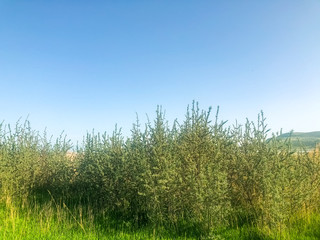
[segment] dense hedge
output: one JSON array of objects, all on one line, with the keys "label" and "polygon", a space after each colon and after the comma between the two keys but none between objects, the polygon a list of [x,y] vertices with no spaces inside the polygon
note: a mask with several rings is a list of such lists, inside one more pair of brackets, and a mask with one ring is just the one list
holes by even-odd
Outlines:
[{"label": "dense hedge", "polygon": [[271,228],[286,224],[290,216],[313,210],[319,206],[320,162],[319,155],[292,151],[289,137],[285,142],[274,137],[267,138],[268,131],[263,113],[259,114],[257,123],[247,121],[244,126],[236,125],[227,128],[225,122],[219,122],[218,115],[212,120],[210,115],[211,109],[207,111],[200,110],[197,103],[193,103],[187,111],[184,122],[180,123],[175,121],[171,127],[166,120],[162,108],[158,108],[155,120],[141,127],[138,119],[133,126],[130,137],[124,138],[117,128],[111,136],[93,132],[87,134],[82,146],[70,155],[71,144],[62,136],[53,143],[51,139],[32,130],[28,122],[20,123],[12,130],[9,125],[0,124],[0,183],[2,196],[8,195],[24,200],[50,192],[51,196],[67,200],[78,201],[93,206],[96,211],[102,210],[114,218],[129,221],[137,225],[151,224],[155,226],[163,226],[178,229],[192,228],[201,231],[208,231],[213,228],[247,223]]}]

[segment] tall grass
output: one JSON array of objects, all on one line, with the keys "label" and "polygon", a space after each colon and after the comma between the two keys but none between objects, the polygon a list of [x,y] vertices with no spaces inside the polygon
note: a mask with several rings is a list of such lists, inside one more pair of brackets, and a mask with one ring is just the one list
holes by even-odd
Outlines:
[{"label": "tall grass", "polygon": [[[103,228],[108,229],[112,226],[121,226],[130,231],[149,229],[145,236],[153,237],[158,234],[171,232],[167,236],[221,238],[261,239],[287,237],[290,229],[299,226],[307,232],[306,227],[312,225],[310,219],[316,221],[319,204],[320,164],[319,154],[292,150],[289,137],[286,141],[278,139],[276,134],[269,138],[265,117],[261,111],[256,123],[248,120],[245,124],[226,127],[226,122],[218,119],[218,109],[215,117],[211,117],[211,108],[207,111],[201,110],[196,102],[188,108],[183,123],[176,121],[171,125],[166,121],[164,111],[158,106],[155,119],[142,126],[138,119],[133,125],[130,137],[125,138],[117,128],[111,135],[92,132],[87,134],[82,145],[70,157],[71,144],[63,134],[55,141],[31,129],[29,122],[18,122],[14,128],[3,123],[0,126],[0,185],[2,210],[6,218],[6,231],[0,230],[2,236],[16,232],[15,224],[21,225],[20,218],[28,225],[40,221],[42,230],[53,234],[51,226],[58,223],[71,231],[76,228],[76,234],[85,238],[92,234],[92,238],[96,238]],[[51,217],[46,220],[42,217],[44,212]]]}]

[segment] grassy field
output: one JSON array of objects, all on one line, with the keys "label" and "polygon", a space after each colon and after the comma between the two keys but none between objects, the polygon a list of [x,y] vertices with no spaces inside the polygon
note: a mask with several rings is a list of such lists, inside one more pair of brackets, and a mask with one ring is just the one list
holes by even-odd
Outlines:
[{"label": "grassy field", "polygon": [[310,215],[306,218],[296,219],[290,223],[290,228],[272,230],[260,229],[255,226],[245,225],[240,227],[217,229],[203,236],[200,235],[196,236],[191,232],[180,233],[167,231],[169,229],[145,227],[138,229],[133,227],[130,222],[118,222],[107,218],[101,219],[95,219],[90,209],[83,209],[81,205],[71,210],[66,206],[55,206],[55,202],[49,202],[42,206],[14,206],[8,198],[5,204],[3,203],[0,208],[0,239],[28,239],[32,240],[37,239],[112,239],[185,239],[241,239],[245,240],[256,239],[288,239],[315,240],[320,238],[320,214],[316,214]]},{"label": "grassy field", "polygon": [[63,135],[54,141],[32,129],[29,122],[17,123],[14,127],[1,123],[0,130],[0,239],[320,239],[320,157],[318,151],[308,152],[292,146],[290,136],[285,139],[274,135],[271,139],[267,137],[268,130],[263,113],[259,114],[257,122],[248,121],[242,126],[225,127],[225,121],[218,121],[218,110],[215,118],[211,118],[211,108],[207,111],[201,110],[194,102],[187,110],[185,122],[181,123],[175,122],[170,127],[161,108],[157,109],[156,119],[142,127],[138,121],[133,125],[131,137],[124,138],[118,128],[110,135],[92,132],[88,133],[82,145],[75,147]]},{"label": "grassy field", "polygon": [[304,148],[309,151],[310,151],[316,148],[316,146],[320,144],[320,131],[316,131],[314,132],[299,132],[285,133],[278,136],[279,139],[283,139],[284,140],[290,137],[292,147],[296,149],[297,150],[303,148]]}]

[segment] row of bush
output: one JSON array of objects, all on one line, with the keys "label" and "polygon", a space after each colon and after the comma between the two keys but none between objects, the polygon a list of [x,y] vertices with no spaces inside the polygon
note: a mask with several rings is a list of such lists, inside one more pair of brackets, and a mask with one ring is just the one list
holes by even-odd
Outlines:
[{"label": "row of bush", "polygon": [[72,145],[63,135],[54,141],[45,135],[32,130],[28,121],[23,124],[18,123],[13,130],[6,124],[0,124],[0,178],[1,196],[11,195],[18,200],[25,201],[47,195],[67,201],[79,202],[92,206],[96,212],[103,211],[113,218],[128,221],[138,226],[143,225],[163,226],[183,230],[189,227],[204,232],[214,228],[248,223],[270,228],[286,225],[291,216],[311,212],[319,206],[320,156],[301,151],[292,151],[289,138],[284,141],[279,139],[274,135],[268,138],[268,131],[263,113],[259,114],[257,123],[247,120],[246,124],[226,127],[226,122],[218,121],[218,110],[215,118],[211,118],[211,108],[207,111],[200,110],[197,103],[193,103],[187,110],[183,123],[176,121],[170,126],[166,120],[163,110],[158,106],[156,117],[153,122],[149,121],[145,126],[141,127],[138,119],[133,125],[130,137],[125,138],[117,128],[111,136],[93,132],[87,134],[82,145],[70,152]]}]

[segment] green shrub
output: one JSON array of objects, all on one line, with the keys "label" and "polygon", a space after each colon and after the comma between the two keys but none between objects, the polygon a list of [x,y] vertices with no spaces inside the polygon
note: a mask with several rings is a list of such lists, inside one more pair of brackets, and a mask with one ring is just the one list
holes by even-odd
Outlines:
[{"label": "green shrub", "polygon": [[31,129],[29,122],[17,123],[14,129],[4,123],[0,124],[0,190],[3,197],[8,196],[25,201],[36,198],[48,199],[63,207],[65,203],[90,207],[96,217],[124,221],[133,227],[150,226],[155,229],[170,229],[178,233],[193,232],[198,236],[211,233],[216,229],[251,226],[263,229],[284,229],[288,227],[292,216],[308,214],[319,207],[320,167],[320,157],[318,152],[310,153],[292,150],[290,138],[284,141],[275,135],[269,139],[268,130],[263,113],[259,114],[257,124],[247,120],[244,126],[238,125],[226,127],[224,122],[218,120],[218,110],[213,123],[211,119],[211,108],[207,111],[200,110],[198,104],[194,102],[187,110],[185,120],[180,124],[177,120],[170,126],[161,107],[157,107],[156,116],[153,122],[148,121],[142,129],[138,118],[131,131],[131,136],[124,138],[117,126],[112,135],[96,133],[88,133],[82,145],[70,155],[71,144],[63,134],[55,142]]}]

